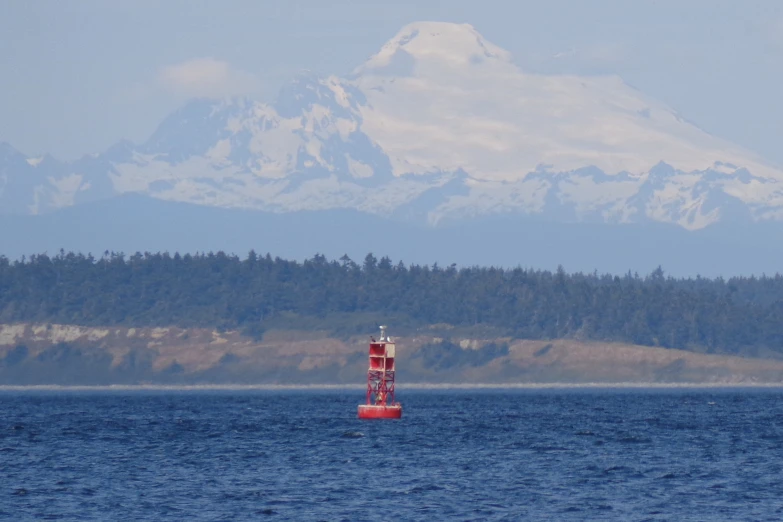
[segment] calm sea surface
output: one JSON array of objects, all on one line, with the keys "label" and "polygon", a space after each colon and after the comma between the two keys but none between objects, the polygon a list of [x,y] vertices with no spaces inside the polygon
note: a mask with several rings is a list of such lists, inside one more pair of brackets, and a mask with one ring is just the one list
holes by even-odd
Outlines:
[{"label": "calm sea surface", "polygon": [[390,520],[783,520],[783,389],[742,390],[644,390],[544,389],[512,391],[400,391],[405,413],[400,421],[359,421],[355,406],[364,399],[361,391],[20,392],[0,391],[0,519],[15,520]]}]

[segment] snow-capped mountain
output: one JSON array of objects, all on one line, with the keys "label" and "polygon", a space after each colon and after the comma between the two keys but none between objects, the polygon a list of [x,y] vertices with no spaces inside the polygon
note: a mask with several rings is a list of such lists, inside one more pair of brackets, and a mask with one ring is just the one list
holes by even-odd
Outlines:
[{"label": "snow-capped mountain", "polygon": [[271,105],[243,98],[193,101],[167,117],[145,144],[122,142],[104,152],[67,164],[50,157],[26,158],[8,145],[0,145],[0,212],[37,214],[133,191],[169,201],[280,212],[307,210],[352,209],[380,216],[411,219],[436,224],[498,214],[520,214],[574,222],[665,222],[696,230],[720,221],[783,219],[783,172],[747,151],[702,131],[666,106],[628,86],[618,77],[547,76],[527,73],[515,66],[508,52],[487,41],[468,24],[423,22],[407,25],[347,78],[300,75],[286,85]]}]

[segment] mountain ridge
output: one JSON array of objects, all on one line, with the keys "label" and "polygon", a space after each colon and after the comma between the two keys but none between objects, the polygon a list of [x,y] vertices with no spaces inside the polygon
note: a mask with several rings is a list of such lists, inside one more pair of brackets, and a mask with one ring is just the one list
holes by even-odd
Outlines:
[{"label": "mountain ridge", "polygon": [[442,222],[436,229],[404,215],[384,218],[352,209],[276,213],[245,209],[232,209],[169,201],[131,193],[69,207],[48,214],[17,216],[0,214],[0,229],[3,233],[0,255],[12,260],[38,253],[54,254],[61,249],[99,256],[106,250],[129,254],[137,252],[222,252],[244,256],[251,250],[303,261],[319,253],[336,260],[345,254],[360,260],[369,252],[409,263],[472,266],[530,267],[554,270],[559,264],[572,271],[623,274],[632,271],[647,275],[659,265],[676,277],[725,277],[741,274],[773,274],[781,271],[779,261],[783,256],[783,228],[773,222],[757,223],[752,227],[738,223],[719,223],[692,232],[671,224],[657,222],[614,224],[599,222],[570,223],[553,221],[542,215],[524,216],[495,215],[481,216],[468,221]]},{"label": "mountain ridge", "polygon": [[220,207],[285,213],[349,208],[386,218],[403,216],[433,226],[491,215],[543,216],[556,221],[620,223],[663,222],[694,231],[722,221],[754,222],[783,219],[783,172],[753,155],[688,123],[675,111],[629,87],[617,76],[592,77],[531,75],[514,65],[508,52],[492,44],[467,23],[419,22],[407,25],[346,78],[302,73],[282,88],[275,102],[268,104],[243,97],[192,100],[167,116],[144,144],[122,141],[99,154],[86,155],[73,162],[61,162],[49,156],[29,159],[6,144],[0,151],[0,210],[7,214],[39,214],[127,193],[141,193],[159,199]]}]

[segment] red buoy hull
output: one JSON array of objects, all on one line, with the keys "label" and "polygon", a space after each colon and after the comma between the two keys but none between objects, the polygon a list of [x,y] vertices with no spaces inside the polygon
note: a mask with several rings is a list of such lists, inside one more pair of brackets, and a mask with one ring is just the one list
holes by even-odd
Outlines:
[{"label": "red buoy hull", "polygon": [[402,408],[400,404],[387,406],[383,405],[358,405],[358,417],[361,419],[397,419],[401,418]]}]

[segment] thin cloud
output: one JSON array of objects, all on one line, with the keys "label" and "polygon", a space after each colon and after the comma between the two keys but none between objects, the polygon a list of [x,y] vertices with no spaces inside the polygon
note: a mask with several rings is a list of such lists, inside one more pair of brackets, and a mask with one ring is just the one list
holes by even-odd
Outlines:
[{"label": "thin cloud", "polygon": [[628,60],[629,56],[629,49],[621,44],[598,44],[576,48],[572,48],[554,54],[551,59],[555,61],[560,60],[587,67],[609,67],[622,64]]},{"label": "thin cloud", "polygon": [[591,74],[596,73],[615,73],[631,62],[633,57],[632,48],[618,43],[599,43],[591,45],[574,46],[557,50],[553,52],[540,51],[522,56],[519,62],[522,67],[536,72],[551,73]]},{"label": "thin cloud", "polygon": [[251,94],[260,90],[262,86],[260,79],[250,73],[233,68],[229,63],[208,57],[192,59],[178,64],[162,67],[159,71],[157,78],[158,85],[170,93],[185,97],[218,97]]},{"label": "thin cloud", "polygon": [[783,16],[771,23],[768,32],[768,38],[773,44],[783,48]]}]

